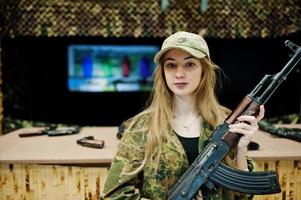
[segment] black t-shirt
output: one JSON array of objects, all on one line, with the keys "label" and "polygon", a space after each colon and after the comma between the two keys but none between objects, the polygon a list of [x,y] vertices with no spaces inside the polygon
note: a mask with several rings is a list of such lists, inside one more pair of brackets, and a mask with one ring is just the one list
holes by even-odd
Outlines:
[{"label": "black t-shirt", "polygon": [[195,137],[191,138],[183,137],[179,135],[176,132],[176,134],[180,141],[184,149],[190,165],[191,165],[198,155],[199,154],[198,149],[198,147],[199,137]]}]

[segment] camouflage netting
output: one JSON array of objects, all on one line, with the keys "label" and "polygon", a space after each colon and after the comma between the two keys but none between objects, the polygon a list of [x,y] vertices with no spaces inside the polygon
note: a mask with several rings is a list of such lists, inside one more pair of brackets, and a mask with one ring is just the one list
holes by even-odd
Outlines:
[{"label": "camouflage netting", "polygon": [[[164,37],[178,30],[185,30],[197,33],[204,34],[208,37],[215,38],[275,38],[295,33],[301,30],[301,8],[299,0],[250,0],[246,1],[236,0],[208,0],[205,11],[200,11],[201,0],[189,0],[185,1],[175,0],[168,0],[169,6],[165,9],[161,8],[161,0],[147,0],[143,1],[133,0],[125,1],[117,0],[119,1],[104,0],[100,1],[92,0],[79,1],[71,0],[0,0],[0,40],[2,36],[12,38],[18,36],[30,36],[34,37],[43,36],[49,37],[74,36],[127,37],[147,38],[160,37]],[[0,113],[2,113],[2,93],[0,90]],[[1,59],[0,61],[0,71],[1,69]],[[3,121],[1,115],[0,121]]]},{"label": "camouflage netting", "polygon": [[208,0],[207,8],[203,13],[200,8],[200,0],[194,0],[181,1],[177,0],[169,0],[169,5],[166,9],[162,10],[160,0],[155,0],[139,1],[135,0],[125,1],[113,1],[105,0],[101,1],[89,0],[84,1],[64,0],[16,0],[12,1],[6,0],[2,0],[2,22],[4,29],[5,35],[10,37],[21,36],[105,36],[121,37],[123,36],[146,37],[164,37],[178,30],[187,30],[197,33],[206,33],[207,37],[220,38],[242,38],[259,37],[261,38],[282,36],[297,32],[301,26],[300,20],[301,12],[299,0],[252,0],[246,1],[234,0],[230,1],[226,0]]}]

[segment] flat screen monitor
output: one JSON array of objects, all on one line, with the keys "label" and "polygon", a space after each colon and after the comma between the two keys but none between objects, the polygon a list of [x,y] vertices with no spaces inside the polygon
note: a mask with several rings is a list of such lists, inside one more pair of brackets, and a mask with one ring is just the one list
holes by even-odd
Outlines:
[{"label": "flat screen monitor", "polygon": [[152,76],[155,66],[153,59],[155,55],[159,50],[159,47],[154,45],[91,45],[85,44],[83,45],[76,44],[68,46],[68,90],[72,92],[131,92],[150,91],[152,84]]}]

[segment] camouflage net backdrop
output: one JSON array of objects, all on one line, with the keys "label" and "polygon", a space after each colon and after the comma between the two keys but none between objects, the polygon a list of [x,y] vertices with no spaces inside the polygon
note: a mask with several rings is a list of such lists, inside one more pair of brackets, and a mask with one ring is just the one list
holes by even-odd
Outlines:
[{"label": "camouflage net backdrop", "polygon": [[[288,35],[297,32],[301,30],[301,6],[299,0],[250,0],[246,1],[236,0],[207,0],[206,9],[200,9],[202,0],[188,0],[184,1],[176,0],[168,0],[168,4],[167,8],[163,8],[161,4],[163,0],[147,0],[143,1],[135,0],[122,1],[100,0],[102,1],[89,0],[0,0],[0,38],[5,37],[13,38],[18,36],[47,37],[66,37],[70,36],[89,37],[93,36],[98,37],[118,37],[156,38],[164,37],[172,33],[180,30],[184,30],[201,34],[206,34],[206,37],[217,38],[274,38]],[[21,126],[23,122],[18,121],[17,125],[13,125],[9,119],[4,122],[2,114],[3,110],[2,102],[3,98],[2,90],[0,93],[0,130],[4,129],[1,124],[5,123],[4,132],[9,131]],[[0,75],[1,77],[1,55],[0,57]],[[1,42],[0,44],[0,56],[1,54]],[[0,78],[0,86],[3,80]]]},{"label": "camouflage net backdrop", "polygon": [[235,0],[208,0],[205,12],[200,10],[200,0],[189,0],[185,1],[175,0],[168,0],[169,6],[165,9],[161,8],[161,0],[147,0],[143,1],[133,0],[125,1],[117,0],[119,1],[101,0],[103,1],[89,0],[82,1],[76,0],[1,0],[1,12],[2,16],[0,21],[4,34],[9,37],[20,36],[47,36],[51,37],[62,36],[84,36],[123,37],[127,36],[140,37],[164,37],[178,30],[185,30],[197,33],[206,33],[207,37],[220,38],[243,38],[258,37],[260,38],[284,36],[295,32],[301,29],[301,12],[299,0],[251,0],[247,1]]}]

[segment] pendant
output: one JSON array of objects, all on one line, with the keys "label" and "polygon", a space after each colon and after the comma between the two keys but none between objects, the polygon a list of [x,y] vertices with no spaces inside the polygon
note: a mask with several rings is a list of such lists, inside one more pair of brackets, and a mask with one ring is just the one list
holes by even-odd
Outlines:
[{"label": "pendant", "polygon": [[187,131],[189,131],[189,127],[185,126],[182,127]]}]

